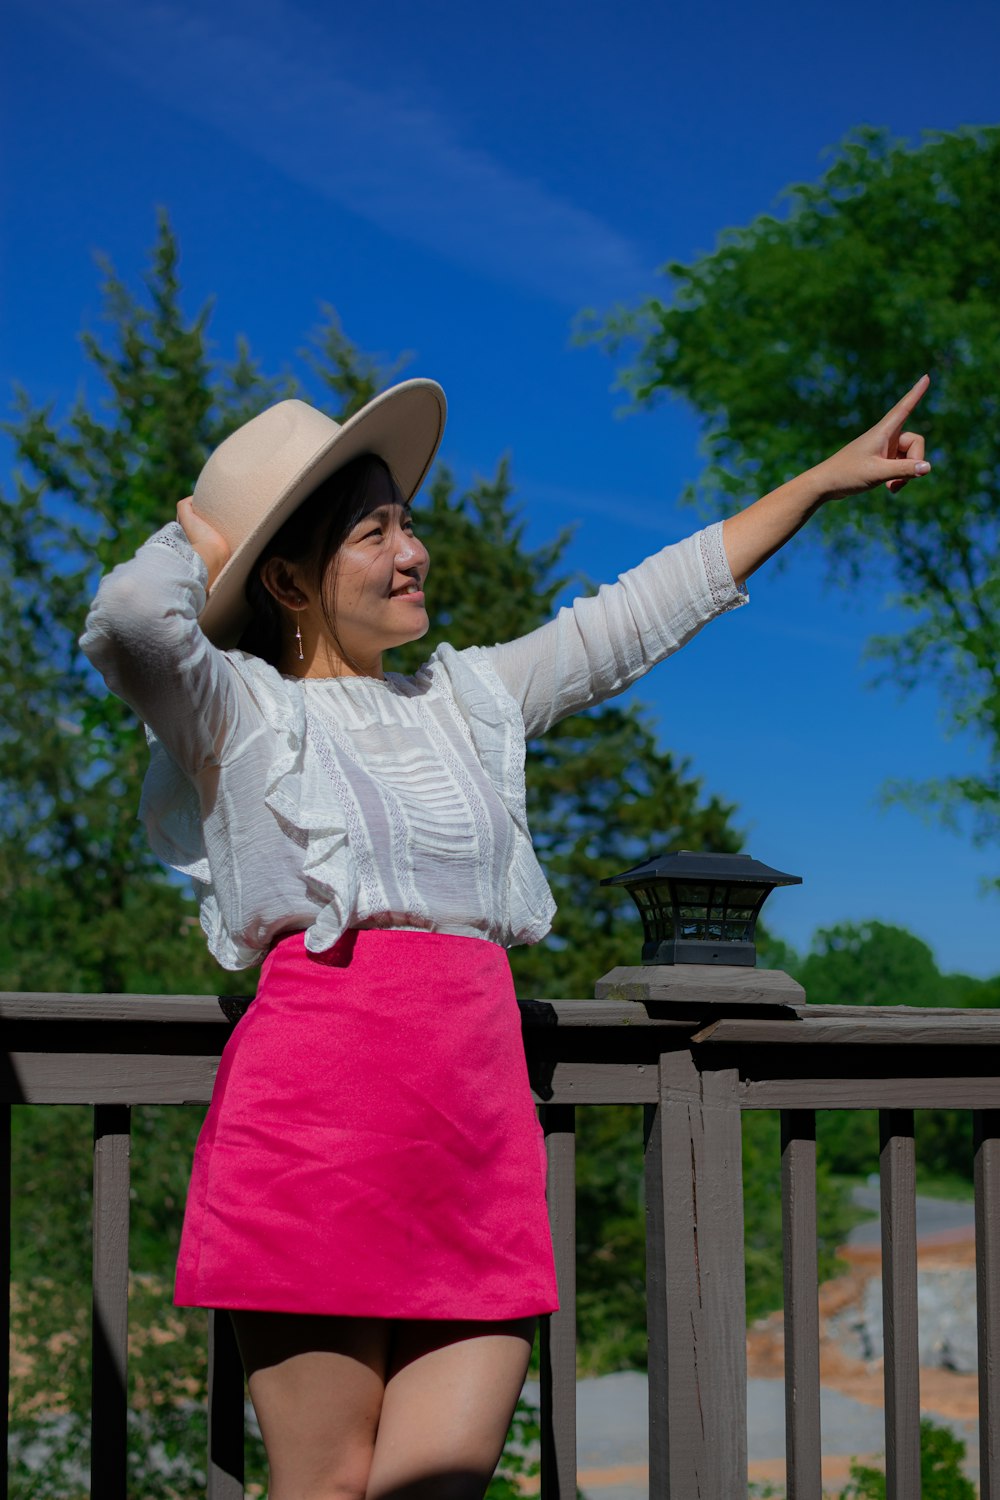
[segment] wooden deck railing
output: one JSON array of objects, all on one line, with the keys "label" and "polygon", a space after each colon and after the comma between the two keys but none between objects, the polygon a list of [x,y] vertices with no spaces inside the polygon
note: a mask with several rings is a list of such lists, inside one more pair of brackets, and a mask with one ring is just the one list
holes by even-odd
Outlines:
[{"label": "wooden deck railing", "polygon": [[[920,1490],[914,1146],[914,1109],[948,1107],[974,1111],[982,1500],[1000,1500],[1000,1050],[1000,1012],[806,1007],[801,990],[784,975],[749,970],[676,969],[616,970],[598,985],[594,1001],[522,1001],[526,1050],[548,1145],[550,1208],[562,1306],[545,1324],[541,1342],[543,1500],[572,1500],[576,1493],[575,1372],[575,1110],[605,1103],[645,1105],[650,1436],[649,1493],[658,1500],[735,1500],[747,1490],[746,1365],[740,1112],[749,1108],[781,1111],[788,1500],[821,1500],[815,1117],[816,1109],[875,1109],[880,1111],[887,1500],[918,1500]],[[0,1249],[9,1286],[9,1105],[78,1103],[94,1107],[94,1183],[92,1496],[126,1500],[126,1389],[130,1106],[207,1102],[220,1051],[245,1002],[179,997],[0,994],[4,1046],[0,1093],[2,1108]],[[243,1385],[228,1318],[210,1317],[208,1496],[233,1500],[243,1495]]]}]

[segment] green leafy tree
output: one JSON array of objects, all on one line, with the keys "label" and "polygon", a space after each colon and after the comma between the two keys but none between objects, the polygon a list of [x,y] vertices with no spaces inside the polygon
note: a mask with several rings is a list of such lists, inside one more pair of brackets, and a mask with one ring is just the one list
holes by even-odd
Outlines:
[{"label": "green leafy tree", "polygon": [[905,929],[875,921],[858,924],[845,923],[816,932],[810,953],[799,967],[796,976],[805,988],[810,1003],[818,1004],[939,1006],[948,1002],[942,999],[942,978],[929,946]]},{"label": "green leafy tree", "polygon": [[861,923],[842,923],[815,933],[809,954],[801,961],[786,951],[785,965],[805,987],[810,1004],[898,1005],[944,1007],[995,1007],[1000,1001],[1000,976],[983,980],[963,974],[942,974],[928,945],[906,929],[874,920]]},{"label": "green leafy tree", "polygon": [[1000,127],[932,135],[914,149],[870,128],[848,137],[819,183],[790,188],[784,217],[765,216],[723,235],[716,251],[689,264],[669,263],[670,294],[608,318],[598,330],[613,350],[635,350],[622,379],[638,403],[647,405],[666,393],[686,398],[704,419],[707,462],[697,495],[712,511],[734,508],[816,462],[877,419],[925,369],[935,381],[918,414],[939,472],[892,495],[886,489],[825,507],[811,531],[827,543],[831,574],[849,584],[873,565],[893,578],[905,628],[869,645],[885,680],[904,688],[933,679],[951,727],[980,737],[987,766],[924,785],[888,790],[953,821],[967,820],[975,837],[992,842],[1000,828],[1000,448],[996,392],[1000,383]]}]

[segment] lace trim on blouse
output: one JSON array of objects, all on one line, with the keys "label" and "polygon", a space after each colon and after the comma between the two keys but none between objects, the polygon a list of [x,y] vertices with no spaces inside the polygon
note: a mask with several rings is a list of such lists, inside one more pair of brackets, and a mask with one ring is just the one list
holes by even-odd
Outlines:
[{"label": "lace trim on blouse", "polygon": [[748,601],[749,596],[746,584],[735,585],[725,550],[723,539],[723,523],[719,522],[702,531],[697,538],[714,609],[723,612],[736,608]]}]

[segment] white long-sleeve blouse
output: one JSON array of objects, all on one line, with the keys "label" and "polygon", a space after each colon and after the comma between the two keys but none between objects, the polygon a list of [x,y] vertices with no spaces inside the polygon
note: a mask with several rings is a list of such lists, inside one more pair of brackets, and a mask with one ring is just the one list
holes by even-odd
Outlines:
[{"label": "white long-sleeve blouse", "polygon": [[288,678],[250,653],[214,648],[197,625],[205,600],[206,568],[174,522],[102,580],[80,643],[107,683],[145,721],[152,755],[139,809],[156,855],[193,881],[210,949],[224,968],[241,969],[259,962],[278,937],[303,930],[309,951],[324,952],[351,926],[401,927],[482,937],[507,946],[537,941],[549,930],[555,906],[531,846],[525,814],[524,739],[619,692],[690,639],[709,619],[744,602],[727,563],[719,523],[654,555],[592,597],[578,599],[535,632],[505,644],[459,651],[442,644],[413,677]]}]

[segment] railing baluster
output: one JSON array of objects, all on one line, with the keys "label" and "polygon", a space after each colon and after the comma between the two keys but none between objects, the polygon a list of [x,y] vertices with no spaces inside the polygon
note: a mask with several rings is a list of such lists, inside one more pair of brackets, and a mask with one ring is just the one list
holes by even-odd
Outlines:
[{"label": "railing baluster", "polygon": [[980,1500],[1000,1500],[1000,1348],[1000,1180],[1000,1110],[974,1111],[975,1168],[975,1196],[980,1452]]},{"label": "railing baluster", "polygon": [[127,1500],[127,1379],[129,1202],[130,1111],[127,1105],[97,1105],[94,1110],[92,1316],[92,1389],[91,1494],[105,1500]]},{"label": "railing baluster", "polygon": [[919,1351],[918,1342],[914,1119],[912,1110],[880,1110],[880,1172],[887,1500],[920,1500],[920,1458]]},{"label": "railing baluster", "polygon": [[0,1107],[0,1276],[3,1280],[2,1303],[0,1310],[0,1337],[2,1344],[0,1351],[3,1373],[2,1410],[0,1408],[0,1500],[8,1500],[8,1449],[10,1370],[10,1303],[12,1187],[11,1174],[11,1106],[3,1103]]},{"label": "railing baluster", "polygon": [[575,1124],[575,1109],[572,1105],[543,1106],[540,1112],[546,1141],[548,1172],[547,1195],[560,1302],[559,1310],[541,1321],[540,1335],[541,1451],[541,1500],[576,1500],[576,1239]]},{"label": "railing baluster", "polygon": [[786,1480],[788,1500],[822,1500],[819,1355],[818,1264],[816,1209],[816,1122],[813,1110],[781,1111],[782,1193],[786,1447]]},{"label": "railing baluster", "polygon": [[244,1373],[232,1323],[228,1311],[209,1311],[208,1332],[208,1404],[209,1410],[208,1451],[208,1500],[244,1500]]}]

